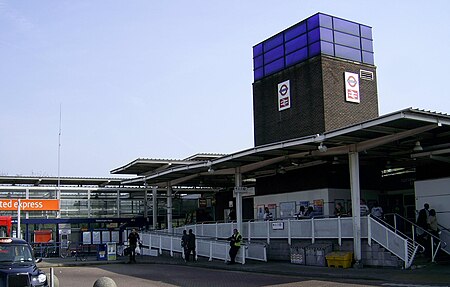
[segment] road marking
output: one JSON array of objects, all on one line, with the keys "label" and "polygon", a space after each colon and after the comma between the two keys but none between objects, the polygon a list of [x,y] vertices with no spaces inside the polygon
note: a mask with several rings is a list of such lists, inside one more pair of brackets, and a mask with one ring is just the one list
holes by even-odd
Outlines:
[{"label": "road marking", "polygon": [[403,287],[449,287],[449,285],[428,285],[414,284],[410,284],[392,283],[383,283],[382,286],[386,286]]}]

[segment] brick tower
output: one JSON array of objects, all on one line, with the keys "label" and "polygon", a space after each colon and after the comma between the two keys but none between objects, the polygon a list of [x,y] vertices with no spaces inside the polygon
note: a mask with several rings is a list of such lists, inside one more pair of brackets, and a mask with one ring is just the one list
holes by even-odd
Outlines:
[{"label": "brick tower", "polygon": [[378,117],[378,105],[376,75],[376,69],[374,62],[372,31],[371,27],[321,13],[318,13],[258,44],[253,47],[254,74],[253,93],[254,127],[254,141],[256,146],[309,135],[318,134]]}]

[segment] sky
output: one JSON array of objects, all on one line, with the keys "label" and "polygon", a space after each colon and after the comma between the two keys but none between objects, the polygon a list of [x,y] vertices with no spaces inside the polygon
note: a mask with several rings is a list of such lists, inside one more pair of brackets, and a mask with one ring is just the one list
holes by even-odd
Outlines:
[{"label": "sky", "polygon": [[448,89],[450,58],[450,26],[446,20],[450,13],[450,0],[411,1],[382,0],[372,1],[356,0],[282,0],[278,1],[260,0],[188,0],[75,0],[0,0],[0,175],[23,176],[114,177],[110,171],[139,158],[168,159],[183,159],[198,153],[229,154],[253,147],[253,121],[252,88],[253,76],[252,47],[279,32],[319,12],[372,26],[380,116],[410,107],[450,114],[450,96]]}]

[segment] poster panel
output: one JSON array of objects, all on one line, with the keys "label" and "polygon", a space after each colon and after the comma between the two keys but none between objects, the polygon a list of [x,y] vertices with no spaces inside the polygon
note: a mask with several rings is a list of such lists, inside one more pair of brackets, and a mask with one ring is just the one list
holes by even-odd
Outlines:
[{"label": "poster panel", "polygon": [[359,79],[359,75],[355,73],[346,72],[344,73],[345,81],[345,98],[347,102],[360,103]]}]

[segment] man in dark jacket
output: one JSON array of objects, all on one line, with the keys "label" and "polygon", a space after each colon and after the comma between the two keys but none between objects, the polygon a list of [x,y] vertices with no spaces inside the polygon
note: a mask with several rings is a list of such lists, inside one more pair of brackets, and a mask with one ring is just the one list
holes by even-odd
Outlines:
[{"label": "man in dark jacket", "polygon": [[184,254],[184,258],[185,262],[186,262],[189,256],[188,251],[189,250],[188,247],[189,237],[186,230],[183,230],[183,234],[181,240],[181,245],[183,249]]},{"label": "man in dark jacket", "polygon": [[235,264],[235,259],[239,250],[241,245],[242,237],[236,228],[233,231],[233,235],[226,239],[229,241],[230,241],[230,249],[229,253],[230,257],[230,262],[227,262],[227,264]]},{"label": "man in dark jacket", "polygon": [[193,254],[193,260],[195,263],[196,259],[196,240],[195,233],[194,235],[192,229],[189,229],[188,240],[188,250],[187,255],[185,260],[188,261],[191,253]]},{"label": "man in dark jacket", "polygon": [[135,255],[136,253],[137,244],[140,239],[139,235],[136,230],[137,229],[133,229],[131,233],[129,234],[128,238],[130,251],[130,255],[128,263],[136,263]]}]

